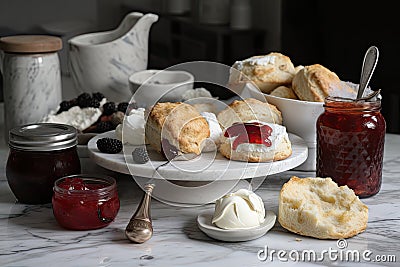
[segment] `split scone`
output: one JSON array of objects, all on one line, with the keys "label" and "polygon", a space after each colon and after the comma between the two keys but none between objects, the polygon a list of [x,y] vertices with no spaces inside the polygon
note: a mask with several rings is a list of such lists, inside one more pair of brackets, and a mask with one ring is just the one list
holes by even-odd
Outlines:
[{"label": "split scone", "polygon": [[345,83],[340,80],[336,73],[331,71],[325,67],[319,64],[312,65],[306,66],[297,72],[293,79],[292,84],[292,88],[293,90],[300,100],[316,102],[324,102],[325,98],[329,96],[335,96],[351,98],[355,97],[355,91],[349,86]]},{"label": "split scone", "polygon": [[221,141],[219,150],[222,155],[229,159],[248,162],[266,162],[283,160],[289,157],[292,153],[291,143],[286,132],[286,127],[281,125],[256,121],[251,121],[243,123],[235,123],[226,129],[221,137]]},{"label": "split scone", "polygon": [[282,126],[282,119],[281,112],[273,105],[251,98],[242,101],[236,100],[223,110],[217,116],[223,132],[221,136],[219,150],[222,155],[229,159],[241,161],[254,162],[264,162],[282,160],[288,158],[292,153],[291,144],[286,131],[286,127]]},{"label": "split scone", "polygon": [[159,152],[165,155],[167,159],[171,159],[182,154],[194,154],[199,155],[201,151],[202,142],[210,136],[210,130],[206,119],[192,106],[188,104],[178,102],[174,103],[168,102],[164,103],[158,103],[153,106],[149,113],[145,127],[145,135],[147,142]]},{"label": "split scone", "polygon": [[295,68],[289,57],[277,52],[272,52],[266,55],[254,56],[244,60],[235,62],[232,67],[229,80],[229,84],[235,84],[250,81],[257,85],[260,90],[265,93],[268,93],[280,85],[290,85],[295,74]]},{"label": "split scone", "polygon": [[218,113],[217,117],[220,124],[223,129],[227,128],[236,122],[244,122],[256,120],[264,122],[271,123],[282,124],[282,115],[276,106],[253,98],[249,98],[242,100],[235,100],[228,106],[223,110]]},{"label": "split scone", "polygon": [[284,184],[280,192],[279,203],[279,213],[278,220],[283,227],[290,231],[301,235],[314,237],[320,239],[339,239],[352,237],[362,232],[366,229],[368,220],[368,207],[360,201],[352,189],[346,186],[339,186],[329,178],[300,178],[293,176],[288,182]]}]

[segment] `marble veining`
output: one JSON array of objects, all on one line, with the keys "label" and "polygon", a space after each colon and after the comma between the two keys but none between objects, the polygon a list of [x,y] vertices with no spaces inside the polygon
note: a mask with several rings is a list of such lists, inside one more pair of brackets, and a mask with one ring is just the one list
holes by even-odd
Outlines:
[{"label": "marble veining", "polygon": [[69,45],[69,67],[76,86],[82,92],[101,92],[109,97],[110,100],[118,102],[126,101],[130,99],[132,95],[129,89],[128,81],[128,77],[132,74],[140,70],[146,70],[148,61],[148,42],[149,32],[152,24],[158,20],[158,16],[154,14],[143,14],[136,12],[131,12],[122,21],[118,28],[113,31],[90,33],[74,37],[68,41]]},{"label": "marble veining", "polygon": [[24,124],[37,122],[51,111],[56,108],[61,101],[62,94],[60,69],[59,62],[59,58],[57,53],[45,53],[41,54],[25,55],[5,53],[3,65],[3,76],[5,107],[5,125],[4,130],[7,134],[9,129]]},{"label": "marble veining", "polygon": [[[213,208],[213,204],[192,208],[186,208],[166,205],[153,199],[151,208],[154,230],[154,237],[144,244],[132,244],[124,237],[124,230],[143,193],[130,176],[115,173],[97,166],[88,158],[81,159],[85,172],[110,174],[117,179],[121,208],[115,221],[105,228],[91,231],[71,231],[60,228],[53,217],[51,204],[43,205],[25,205],[16,203],[7,183],[4,169],[8,151],[4,144],[0,144],[0,266],[42,266],[46,265],[69,266],[265,266],[273,262],[273,266],[281,263],[276,256],[273,260],[260,261],[257,256],[258,252],[267,246],[269,250],[299,251],[314,250],[318,253],[329,248],[337,249],[336,240],[319,240],[301,236],[288,232],[277,223],[265,236],[248,242],[228,243],[213,240],[200,231],[196,223],[196,215]],[[375,255],[394,255],[400,262],[400,156],[397,151],[400,146],[400,135],[387,134],[386,138],[382,189],[376,196],[361,200],[369,206],[369,219],[367,231],[347,240],[348,249],[362,251],[369,250]],[[292,171],[269,176],[256,191],[262,197],[266,208],[278,213],[278,197],[281,186],[293,175],[301,177],[315,176],[314,172]],[[331,261],[327,258],[322,262],[297,262],[298,266],[351,266],[355,263],[342,261]],[[398,266],[398,263],[384,263],[389,266]],[[295,264],[290,260],[285,264]],[[380,264],[370,262],[371,266]]]}]

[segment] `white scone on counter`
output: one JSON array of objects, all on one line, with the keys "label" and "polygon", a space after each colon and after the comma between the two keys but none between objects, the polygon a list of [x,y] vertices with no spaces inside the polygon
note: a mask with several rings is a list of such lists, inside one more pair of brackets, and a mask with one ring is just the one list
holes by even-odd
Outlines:
[{"label": "white scone on counter", "polygon": [[[158,103],[153,106],[148,116],[145,128],[145,135],[147,142],[159,152],[164,154],[168,153],[175,154],[188,153],[193,153],[197,155],[201,154],[201,148],[202,142],[210,136],[210,131],[209,126],[205,118],[192,106],[188,104],[178,102],[174,103],[168,102],[163,103]],[[166,155],[169,160],[172,155]]]},{"label": "white scone on counter", "polygon": [[286,132],[286,127],[277,124],[260,122],[261,121],[252,121],[245,123],[237,123],[226,129],[221,137],[221,141],[219,149],[220,153],[227,158],[233,160],[249,162],[266,162],[283,160],[289,157],[292,153],[291,143]]},{"label": "white scone on counter", "polygon": [[312,65],[306,66],[298,71],[294,77],[292,83],[292,88],[293,90],[300,100],[316,102],[324,102],[325,98],[329,96],[352,97],[354,94],[354,90],[350,87],[340,80],[336,73],[331,71],[325,67],[319,64]]},{"label": "white scone on counter", "polygon": [[281,225],[288,230],[295,233],[320,239],[335,239],[348,238],[356,235],[362,232],[366,229],[368,220],[368,207],[359,200],[354,191],[346,186],[339,186],[329,178],[300,178],[293,176],[288,182],[284,184],[281,190],[279,200],[279,214],[278,219]]},{"label": "white scone on counter", "polygon": [[260,90],[265,93],[268,93],[280,85],[290,85],[295,74],[295,68],[289,57],[277,52],[272,52],[266,55],[254,56],[241,61],[236,61],[231,68],[238,70],[231,70],[231,74],[228,83],[233,84],[250,81],[257,85]]},{"label": "white scone on counter", "polygon": [[280,111],[274,105],[263,102],[253,98],[248,98],[244,100],[236,100],[234,101],[217,115],[218,120],[222,128],[224,129],[228,127],[237,122],[245,122],[255,120],[269,123],[282,124],[282,115]]}]

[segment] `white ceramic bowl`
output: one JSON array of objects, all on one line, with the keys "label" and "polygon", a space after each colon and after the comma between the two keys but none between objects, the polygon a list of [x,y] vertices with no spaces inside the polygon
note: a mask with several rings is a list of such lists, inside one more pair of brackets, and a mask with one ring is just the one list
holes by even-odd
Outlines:
[{"label": "white ceramic bowl", "polygon": [[134,100],[138,106],[145,107],[153,105],[159,101],[171,101],[169,102],[181,101],[183,93],[188,90],[193,88],[194,80],[194,76],[190,73],[186,71],[172,70],[143,70],[145,71],[140,71],[133,74],[129,77],[129,86]]},{"label": "white ceramic bowl", "polygon": [[306,142],[309,149],[308,152],[308,158],[304,163],[296,168],[296,170],[315,171],[316,169],[316,123],[319,116],[324,110],[323,102],[315,102],[296,100],[278,97],[265,94],[264,95],[268,103],[275,105],[282,113],[283,121],[283,125],[286,126],[288,132],[293,133],[303,138]]}]

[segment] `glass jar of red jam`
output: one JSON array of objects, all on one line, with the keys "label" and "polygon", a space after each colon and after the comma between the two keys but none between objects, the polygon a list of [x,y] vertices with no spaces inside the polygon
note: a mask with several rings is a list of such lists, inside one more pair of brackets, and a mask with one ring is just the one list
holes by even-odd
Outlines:
[{"label": "glass jar of red jam", "polygon": [[21,126],[11,129],[9,133],[9,144],[10,150],[6,167],[6,175],[10,188],[17,199],[20,203],[31,204],[40,204],[51,203],[54,183],[58,178],[73,174],[81,173],[81,168],[80,161],[77,152],[77,131],[74,127],[62,124],[46,123],[40,123]]},{"label": "glass jar of red jam", "polygon": [[319,117],[317,121],[317,176],[322,177],[330,177],[340,185],[347,185],[361,198],[368,197],[377,194],[381,188],[384,142],[386,127],[385,119],[380,112],[381,108],[381,104],[380,100],[368,101],[358,101],[335,98],[327,98],[324,105],[325,110]]},{"label": "glass jar of red jam", "polygon": [[80,174],[64,177],[57,180],[54,184],[54,192],[52,201],[53,209],[53,213],[58,223],[65,228],[75,230],[88,230],[101,228],[107,226],[115,219],[120,207],[120,203],[115,179],[111,177],[101,176],[93,176]]}]

